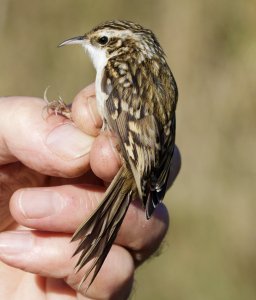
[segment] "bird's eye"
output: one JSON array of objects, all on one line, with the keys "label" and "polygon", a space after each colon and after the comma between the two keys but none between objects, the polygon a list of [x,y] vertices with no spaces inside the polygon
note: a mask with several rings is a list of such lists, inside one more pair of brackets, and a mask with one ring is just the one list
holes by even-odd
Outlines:
[{"label": "bird's eye", "polygon": [[107,44],[108,40],[109,40],[107,36],[103,36],[99,38],[98,41],[99,44],[103,45]]}]

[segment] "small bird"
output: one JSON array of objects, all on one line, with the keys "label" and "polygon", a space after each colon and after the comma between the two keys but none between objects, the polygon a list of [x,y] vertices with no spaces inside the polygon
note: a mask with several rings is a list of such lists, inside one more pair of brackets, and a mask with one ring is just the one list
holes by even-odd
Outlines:
[{"label": "small bird", "polygon": [[100,24],[87,33],[64,41],[59,46],[78,44],[82,45],[91,58],[96,70],[96,99],[99,112],[103,120],[103,130],[108,130],[114,133],[119,143],[118,148],[123,162],[122,166],[107,190],[102,201],[97,208],[74,233],[72,241],[79,241],[79,245],[74,254],[81,253],[76,266],[77,272],[89,262],[89,267],[83,277],[81,284],[90,276],[89,287],[97,275],[115,239],[131,201],[139,197],[145,210],[146,218],[149,219],[157,205],[162,201],[166,191],[167,181],[174,149],[175,137],[175,111],[178,98],[178,92],[176,83],[172,73],[166,61],[165,55],[157,39],[152,31],[130,21],[114,20]]}]

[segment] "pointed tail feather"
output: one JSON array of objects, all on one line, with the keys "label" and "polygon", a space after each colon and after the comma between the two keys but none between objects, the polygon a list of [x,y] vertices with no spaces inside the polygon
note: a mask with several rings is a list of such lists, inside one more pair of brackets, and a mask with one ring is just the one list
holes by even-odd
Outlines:
[{"label": "pointed tail feather", "polygon": [[127,210],[131,201],[133,191],[132,188],[132,173],[123,166],[120,170],[107,190],[102,201],[93,213],[77,230],[72,237],[72,241],[80,240],[79,245],[74,254],[75,255],[81,252],[79,259],[76,265],[76,270],[77,272],[90,262],[90,266],[83,277],[79,287],[83,284],[91,273],[93,274],[88,285],[88,289],[97,275],[109,252],[124,218]]}]

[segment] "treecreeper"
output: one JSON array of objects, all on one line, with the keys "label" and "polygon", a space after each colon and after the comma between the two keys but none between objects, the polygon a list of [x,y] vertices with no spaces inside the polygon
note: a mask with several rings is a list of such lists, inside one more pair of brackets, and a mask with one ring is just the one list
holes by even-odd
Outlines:
[{"label": "treecreeper", "polygon": [[[122,158],[122,166],[106,191],[104,197],[94,212],[81,225],[72,236],[72,241],[80,241],[74,255],[80,254],[76,266],[76,272],[88,265],[80,285],[88,281],[87,288],[92,284],[108,254],[132,200],[139,197],[145,210],[145,217],[149,219],[157,206],[164,198],[174,150],[175,136],[175,111],[178,98],[178,92],[176,83],[172,73],[166,61],[165,55],[156,37],[152,31],[130,21],[115,20],[105,22],[95,27],[87,33],[64,41],[59,46],[75,44],[80,44],[90,56],[96,70],[96,79],[95,83],[97,107],[103,121],[103,130],[108,130],[114,133],[118,140],[118,149]],[[58,109],[58,104],[50,103],[49,107],[64,115],[70,115],[62,107]]]}]

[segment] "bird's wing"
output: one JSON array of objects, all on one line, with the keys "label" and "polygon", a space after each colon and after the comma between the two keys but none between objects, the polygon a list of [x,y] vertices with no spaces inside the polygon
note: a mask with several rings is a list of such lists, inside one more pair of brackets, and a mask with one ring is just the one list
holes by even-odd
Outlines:
[{"label": "bird's wing", "polygon": [[[153,72],[148,73],[146,65],[142,65],[137,71],[131,75],[126,77],[124,81],[120,83],[120,77],[110,77],[110,72],[106,69],[102,85],[102,89],[108,96],[105,104],[106,118],[106,122],[111,130],[116,133],[120,141],[120,149],[126,163],[131,170],[135,179],[139,195],[142,200],[146,210],[147,217],[149,218],[157,204],[162,200],[165,193],[167,178],[169,173],[171,157],[173,152],[175,125],[175,118],[173,114],[166,114],[164,110],[170,108],[163,102],[168,101],[165,91],[161,91],[161,78],[154,76]],[[159,115],[164,114],[167,119],[162,125]],[[164,128],[164,125],[170,128]],[[158,89],[154,88],[158,85]]]},{"label": "bird's wing", "polygon": [[[156,156],[158,156],[158,142],[157,144],[158,130],[157,125],[153,116],[147,116],[140,119],[135,119],[133,115],[126,111],[122,110],[116,119],[110,116],[108,119],[108,123],[110,127],[117,135],[120,141],[121,152],[126,162],[131,169],[135,179],[139,195],[143,200],[146,193],[146,182],[148,180],[152,170],[156,164]],[[111,110],[112,102],[112,96],[111,94],[106,103],[109,112]]]}]

